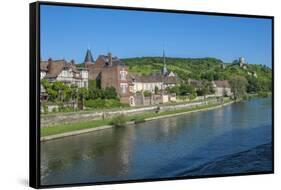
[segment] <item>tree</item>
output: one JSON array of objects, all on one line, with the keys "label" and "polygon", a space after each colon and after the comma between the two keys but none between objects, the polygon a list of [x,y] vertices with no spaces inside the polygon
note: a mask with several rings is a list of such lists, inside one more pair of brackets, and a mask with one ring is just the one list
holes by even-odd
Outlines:
[{"label": "tree", "polygon": [[70,97],[71,101],[71,102],[73,106],[73,110],[76,104],[77,104],[78,90],[77,91],[78,87],[75,85],[71,85],[70,88],[70,95],[71,99]]},{"label": "tree", "polygon": [[236,75],[236,76],[231,77],[229,82],[230,82],[231,87],[234,97],[235,100],[240,99],[241,99],[247,95],[247,90],[248,82],[246,78],[245,77]]},{"label": "tree", "polygon": [[183,83],[179,86],[179,94],[182,95],[189,95],[195,93],[195,89],[191,86]]},{"label": "tree", "polygon": [[168,93],[177,93],[175,94],[179,95],[179,87],[177,86],[173,86],[175,87],[169,87],[166,89]]},{"label": "tree", "polygon": [[52,89],[57,92],[57,101],[62,102],[63,102],[64,94],[63,89],[64,91],[65,87],[64,83],[63,83],[60,81],[54,81],[56,82],[52,83]]},{"label": "tree", "polygon": [[203,80],[202,83],[201,87],[197,90],[197,94],[200,96],[204,96],[205,99],[206,97],[207,94],[211,94],[214,93],[214,90],[212,85],[211,82],[207,81],[208,80]]},{"label": "tree", "polygon": [[258,80],[256,78],[252,77],[248,77],[247,81],[248,79],[247,92],[250,93],[255,93],[259,91],[259,89]]},{"label": "tree", "polygon": [[208,72],[204,72],[201,77],[203,79],[210,81],[214,80],[214,77],[215,73],[210,71]]},{"label": "tree", "polygon": [[78,98],[80,102],[79,106],[81,110],[82,108],[83,110],[85,98],[88,96],[88,92],[87,88],[82,87],[84,88],[79,88],[78,91]]},{"label": "tree", "polygon": [[51,83],[47,80],[46,79],[42,79],[41,81],[41,85],[46,89],[51,87]]},{"label": "tree", "polygon": [[57,91],[52,89],[53,88],[48,88],[46,89],[48,96],[49,94],[49,99],[51,102],[55,102],[57,98],[58,94],[58,92]]},{"label": "tree", "polygon": [[157,94],[158,94],[159,90],[160,89],[156,86],[155,85],[154,93]]},{"label": "tree", "polygon": [[106,87],[104,90],[103,94],[103,98],[106,99],[117,99],[118,98],[116,90],[114,87]]},{"label": "tree", "polygon": [[89,80],[88,83],[88,89],[91,90],[97,88],[97,81],[95,80]]},{"label": "tree", "polygon": [[70,101],[71,97],[71,87],[68,85],[63,84],[62,88],[61,89],[61,102],[66,103]]}]

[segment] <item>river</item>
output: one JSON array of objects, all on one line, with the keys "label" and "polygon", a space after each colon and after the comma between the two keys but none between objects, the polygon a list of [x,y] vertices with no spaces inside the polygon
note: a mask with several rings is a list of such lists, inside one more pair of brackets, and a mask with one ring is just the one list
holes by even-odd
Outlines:
[{"label": "river", "polygon": [[45,142],[41,142],[41,185],[50,185],[97,182],[175,177],[233,174],[252,172],[272,172],[272,98],[261,99],[255,98],[250,100],[236,103],[218,109],[199,112],[141,123],[134,126],[107,129],[79,135]]}]

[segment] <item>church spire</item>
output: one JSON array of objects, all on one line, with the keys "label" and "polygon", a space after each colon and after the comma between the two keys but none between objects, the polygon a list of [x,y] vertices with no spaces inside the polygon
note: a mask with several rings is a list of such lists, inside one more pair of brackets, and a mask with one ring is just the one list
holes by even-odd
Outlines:
[{"label": "church spire", "polygon": [[86,54],[84,61],[84,63],[94,63],[94,60],[92,56],[91,50],[88,48]]},{"label": "church spire", "polygon": [[163,65],[162,74],[165,75],[169,72],[168,71],[166,65],[165,51],[163,48]]}]

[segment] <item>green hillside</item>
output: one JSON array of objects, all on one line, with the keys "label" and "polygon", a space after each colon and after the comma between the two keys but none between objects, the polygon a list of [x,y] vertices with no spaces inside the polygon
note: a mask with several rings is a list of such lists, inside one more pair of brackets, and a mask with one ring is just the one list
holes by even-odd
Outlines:
[{"label": "green hillside", "polygon": [[[175,72],[182,81],[186,81],[189,78],[200,80],[227,80],[234,76],[241,76],[245,77],[248,81],[249,85],[249,92],[252,88],[256,89],[253,91],[271,91],[272,73],[272,69],[268,67],[263,65],[251,64],[247,64],[245,69],[242,68],[237,64],[224,63],[220,60],[215,58],[211,58],[166,58],[167,67],[169,71]],[[137,58],[127,58],[122,60],[129,68],[131,72],[139,73],[145,75],[150,74],[154,72],[160,72],[163,65],[163,57],[139,57]],[[256,73],[257,77],[253,76],[254,73]],[[223,63],[226,67],[222,68]]]}]

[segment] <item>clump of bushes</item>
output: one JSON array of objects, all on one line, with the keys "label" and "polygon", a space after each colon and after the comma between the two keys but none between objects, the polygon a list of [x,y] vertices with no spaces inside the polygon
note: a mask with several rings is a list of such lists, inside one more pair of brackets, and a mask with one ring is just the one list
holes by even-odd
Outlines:
[{"label": "clump of bushes", "polygon": [[118,100],[116,99],[103,99],[99,98],[97,99],[90,99],[85,101],[85,106],[91,108],[97,109],[106,108],[113,108],[122,107],[126,107],[129,105],[123,104]]},{"label": "clump of bushes", "polygon": [[189,98],[189,100],[194,100],[196,97],[196,93],[193,93],[188,96]]},{"label": "clump of bushes", "polygon": [[43,109],[43,113],[48,113],[48,106],[47,105],[43,103],[42,105]]},{"label": "clump of bushes", "polygon": [[145,97],[150,97],[152,95],[150,91],[144,91],[143,94]]},{"label": "clump of bushes", "polygon": [[52,112],[57,112],[58,111],[56,107],[54,107],[53,109],[52,107]]},{"label": "clump of bushes", "polygon": [[99,98],[97,99],[95,99],[85,100],[85,105],[86,107],[95,108],[103,108],[104,106],[104,100],[103,100]]},{"label": "clump of bushes", "polygon": [[258,92],[258,97],[260,97],[264,98],[268,96],[268,93],[263,91],[259,91],[261,92]]},{"label": "clump of bushes", "polygon": [[59,112],[72,112],[76,110],[72,107],[70,106],[60,106],[58,109]]},{"label": "clump of bushes", "polygon": [[113,118],[112,117],[111,124],[117,127],[122,127],[126,126],[127,120],[126,116],[123,114],[117,116]]},{"label": "clump of bushes", "polygon": [[135,119],[133,120],[135,124],[141,123],[145,122],[145,121],[144,117],[135,117],[137,118],[133,118]]},{"label": "clump of bushes", "polygon": [[242,100],[248,100],[249,98],[249,97],[246,93],[244,96],[243,94]]}]

